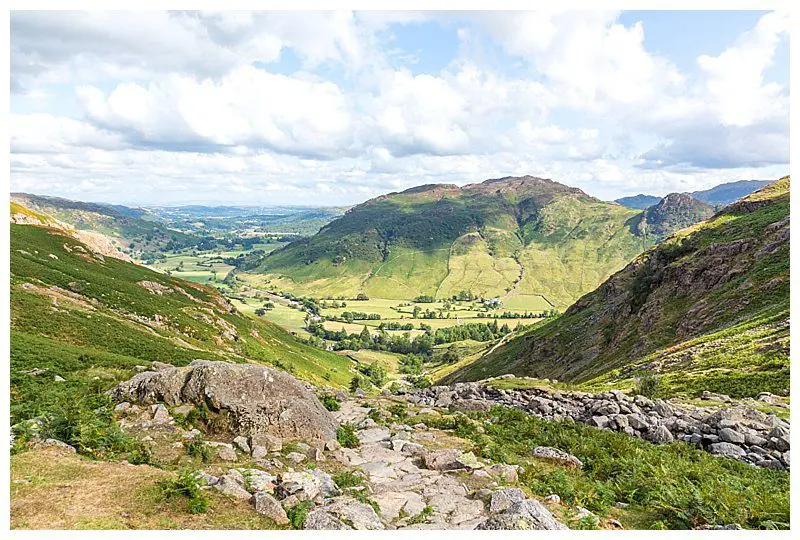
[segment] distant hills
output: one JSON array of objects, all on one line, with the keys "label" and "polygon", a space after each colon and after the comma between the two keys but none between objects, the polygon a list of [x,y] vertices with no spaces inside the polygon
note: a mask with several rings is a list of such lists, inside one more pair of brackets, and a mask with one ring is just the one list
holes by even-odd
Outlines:
[{"label": "distant hills", "polygon": [[743,180],[722,184],[714,187],[707,190],[692,192],[691,195],[700,200],[710,205],[718,207],[724,206],[767,186],[771,183],[770,181],[752,180]]},{"label": "distant hills", "polygon": [[[713,207],[720,208],[768,185],[771,181],[751,180],[742,180],[718,185],[706,190],[692,192],[687,194]],[[658,203],[662,198],[652,195],[640,194],[638,195],[620,198],[614,201],[629,208],[640,209],[644,209]]]},{"label": "distant hills", "polygon": [[643,194],[638,194],[638,195],[620,198],[614,201],[626,207],[634,209],[644,209],[658,203],[661,199],[660,197]]},{"label": "distant hills", "polygon": [[405,191],[381,196],[356,206],[321,229],[317,235],[293,243],[266,256],[254,273],[263,273],[265,282],[275,289],[316,296],[354,296],[359,293],[385,298],[410,299],[422,294],[444,299],[462,290],[486,297],[541,297],[549,307],[563,308],[596,286],[666,234],[700,219],[706,212],[681,207],[682,216],[665,216],[675,205],[666,205],[649,230],[638,228],[642,212],[599,200],[579,190],[550,180],[527,176],[494,179],[461,187],[444,184],[419,186]]},{"label": "distant hills", "polygon": [[789,391],[789,180],[788,176],[724,208],[711,219],[681,231],[639,257],[570,307],[562,317],[542,324],[446,378],[446,382],[477,379],[507,373],[582,382],[630,382],[644,371],[660,373],[673,391],[697,392],[701,390],[719,391],[733,395],[754,395],[760,391]]},{"label": "distant hills", "polygon": [[70,200],[62,198],[22,193],[11,193],[11,201],[35,212],[42,213],[52,217],[77,229],[102,234],[109,238],[122,250],[128,253],[135,250],[141,253],[191,245],[200,242],[199,238],[170,228],[145,209],[98,203],[90,203]]}]

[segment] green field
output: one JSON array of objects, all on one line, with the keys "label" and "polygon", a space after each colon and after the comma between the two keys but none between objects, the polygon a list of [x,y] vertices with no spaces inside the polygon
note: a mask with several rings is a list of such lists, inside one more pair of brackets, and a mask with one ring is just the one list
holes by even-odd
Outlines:
[{"label": "green field", "polygon": [[[211,284],[223,281],[234,267],[224,262],[224,258],[234,258],[242,254],[248,254],[250,250],[216,250],[208,251],[182,250],[177,253],[165,253],[165,258],[156,260],[149,267],[161,272],[168,272],[175,277],[198,283]],[[286,243],[275,243],[255,244],[253,250],[259,249],[269,252],[280,247]]]}]

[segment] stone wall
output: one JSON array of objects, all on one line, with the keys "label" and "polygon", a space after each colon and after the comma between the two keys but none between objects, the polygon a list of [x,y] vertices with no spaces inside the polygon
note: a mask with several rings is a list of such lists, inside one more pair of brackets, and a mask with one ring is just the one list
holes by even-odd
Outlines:
[{"label": "stone wall", "polygon": [[443,386],[411,391],[405,396],[408,401],[419,405],[443,407],[459,410],[487,410],[493,405],[503,405],[518,408],[544,419],[554,421],[572,420],[600,428],[621,432],[659,444],[672,442],[676,440],[687,442],[717,455],[730,457],[762,467],[789,470],[790,454],[790,424],[776,416],[746,407],[708,408],[679,405],[659,399],[652,400],[640,395],[632,396],[620,391],[613,391],[596,394],[542,389],[500,390],[488,385],[484,381]]}]

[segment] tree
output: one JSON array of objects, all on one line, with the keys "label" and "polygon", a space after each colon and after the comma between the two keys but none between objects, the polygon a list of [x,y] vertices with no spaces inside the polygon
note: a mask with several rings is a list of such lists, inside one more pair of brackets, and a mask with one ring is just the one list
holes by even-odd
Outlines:
[{"label": "tree", "polygon": [[458,362],[460,358],[458,351],[455,345],[451,345],[445,352],[442,356],[442,363],[450,364]]},{"label": "tree", "polygon": [[263,308],[258,308],[255,310],[255,314],[258,316],[263,316],[266,314],[266,310]]},{"label": "tree", "polygon": [[359,336],[360,341],[361,341],[363,346],[366,347],[372,344],[372,336],[368,329],[366,325],[365,325]]},{"label": "tree", "polygon": [[376,387],[381,388],[385,382],[386,378],[386,370],[376,362],[372,363],[369,367],[369,374],[370,380]]},{"label": "tree", "polygon": [[351,393],[355,393],[361,386],[362,384],[362,380],[360,376],[356,375],[351,379],[349,387]]},{"label": "tree", "polygon": [[356,297],[356,300],[364,301],[369,300],[369,298],[366,294],[362,293],[358,293]]}]

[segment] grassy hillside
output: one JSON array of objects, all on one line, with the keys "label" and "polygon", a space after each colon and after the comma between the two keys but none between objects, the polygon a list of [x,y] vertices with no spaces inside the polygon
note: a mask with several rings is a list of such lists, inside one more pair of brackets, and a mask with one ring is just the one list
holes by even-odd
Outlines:
[{"label": "grassy hillside", "polygon": [[198,239],[186,234],[169,228],[144,210],[122,206],[74,201],[57,197],[41,196],[23,193],[11,193],[12,201],[34,212],[49,215],[80,230],[85,230],[102,234],[111,238],[121,247],[147,252],[166,248],[168,246],[180,246],[195,243]]},{"label": "grassy hillside", "polygon": [[[182,366],[195,359],[265,362],[318,384],[345,387],[353,375],[349,359],[302,344],[273,324],[245,316],[235,309],[214,289],[174,278],[119,260],[94,254],[86,245],[56,230],[35,226],[11,224],[11,402],[12,422],[34,417],[87,393],[110,387],[114,382],[131,376],[135,367],[156,360]],[[65,379],[54,383],[56,376]]]},{"label": "grassy hillside", "polygon": [[579,190],[536,177],[494,179],[460,188],[453,185],[430,185],[382,196],[355,207],[310,238],[295,242],[268,255],[258,270],[275,290],[288,290],[300,295],[353,297],[360,292],[380,298],[410,299],[422,294],[445,298],[464,290],[486,297],[531,295],[545,298],[550,306],[563,308],[596,286],[653,243],[631,226],[631,221],[641,212],[592,198]]},{"label": "grassy hillside", "polygon": [[618,272],[596,290],[580,299],[561,317],[541,325],[450,376],[446,380],[473,380],[508,372],[571,381],[629,381],[644,369],[663,373],[665,384],[676,391],[695,392],[708,389],[741,395],[754,395],[763,390],[772,391],[788,390],[789,236],[789,180],[788,176],[724,209],[711,219],[677,233]]}]

